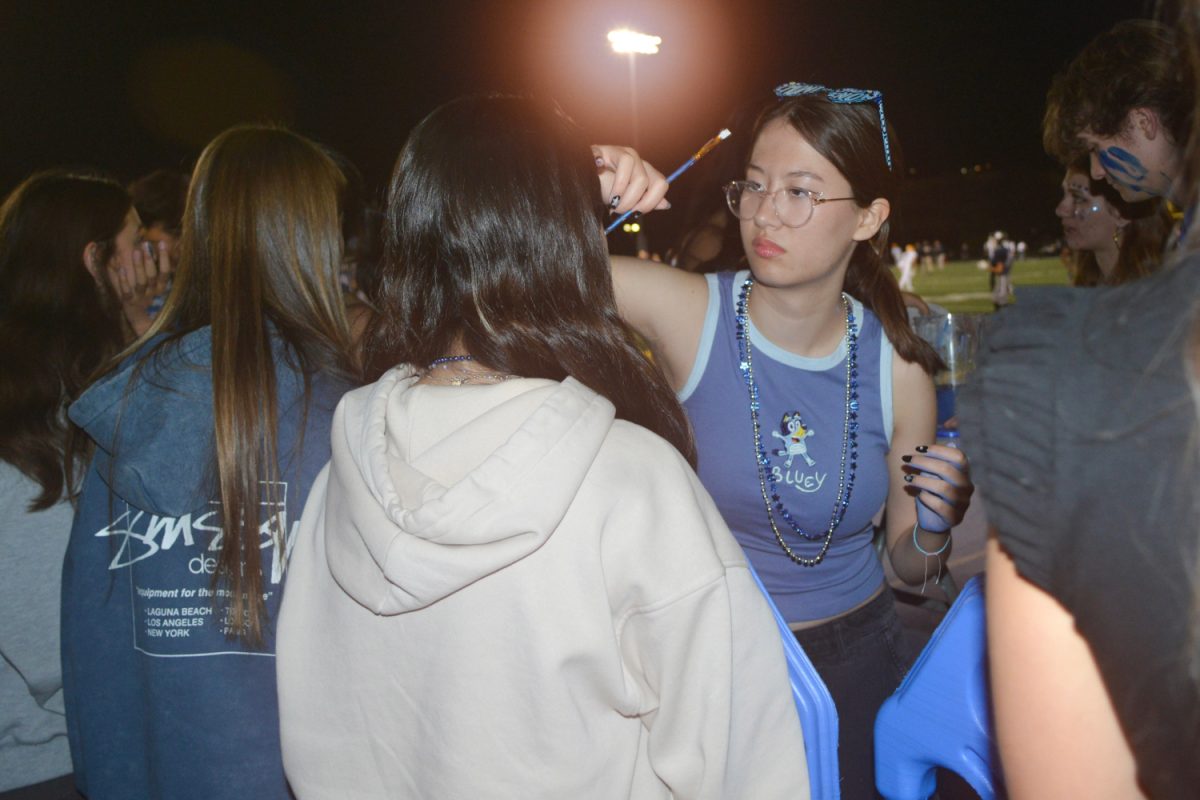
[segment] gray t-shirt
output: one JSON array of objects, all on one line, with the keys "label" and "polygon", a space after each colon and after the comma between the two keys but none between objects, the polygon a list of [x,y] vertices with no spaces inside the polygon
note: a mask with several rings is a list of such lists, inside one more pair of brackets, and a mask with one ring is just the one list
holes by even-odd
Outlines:
[{"label": "gray t-shirt", "polygon": [[1200,424],[1186,368],[1200,290],[1200,256],[1121,288],[1037,289],[1020,293],[1016,307],[997,314],[983,332],[978,371],[958,396],[963,448],[969,453],[990,521],[1021,575],[1057,599],[1070,614],[1092,651],[1138,765],[1138,781],[1155,798],[1195,797],[1200,777],[1200,689],[1188,672],[1200,659],[1192,633],[1200,575],[1197,558],[1200,521]]},{"label": "gray t-shirt", "polygon": [[72,507],[64,501],[40,512],[27,512],[29,504],[41,488],[9,463],[0,461],[0,588],[0,792],[55,778],[72,771],[63,702],[60,645],[60,602],[62,562],[73,518]]}]

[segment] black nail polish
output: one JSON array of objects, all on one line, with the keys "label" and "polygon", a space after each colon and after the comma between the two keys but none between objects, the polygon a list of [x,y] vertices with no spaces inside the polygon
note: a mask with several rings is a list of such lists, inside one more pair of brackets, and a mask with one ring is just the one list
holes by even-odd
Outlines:
[{"label": "black nail polish", "polygon": [[915,477],[911,474],[908,474],[904,476],[904,480],[906,483],[910,483],[913,481],[913,477]]},{"label": "black nail polish", "polygon": [[910,463],[912,460],[912,456],[910,455],[903,455],[902,457],[902,461],[906,463]]},{"label": "black nail polish", "polygon": [[925,453],[928,451],[928,447],[925,445],[919,445],[914,448],[918,453]]},{"label": "black nail polish", "polygon": [[614,195],[610,202],[610,208],[615,209],[619,204],[621,199],[619,195]]},{"label": "black nail polish", "polygon": [[634,212],[631,216],[631,221],[636,221],[640,220],[643,216],[641,212]]}]

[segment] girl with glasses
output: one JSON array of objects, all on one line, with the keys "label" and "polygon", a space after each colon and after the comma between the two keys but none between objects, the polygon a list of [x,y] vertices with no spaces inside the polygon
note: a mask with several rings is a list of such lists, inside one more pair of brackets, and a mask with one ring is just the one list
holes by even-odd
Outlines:
[{"label": "girl with glasses", "polygon": [[[934,372],[939,358],[909,327],[900,290],[881,257],[886,247],[892,179],[879,93],[790,84],[759,114],[743,179],[726,189],[729,207],[739,223],[746,260],[738,271],[699,276],[627,258],[613,258],[614,281],[620,313],[645,337],[688,413],[697,441],[699,475],[832,694],[839,713],[839,757],[845,798],[870,797],[874,794],[872,738],[875,711],[898,684],[910,661],[874,542],[874,516],[886,510],[886,547],[898,577],[917,586],[937,578],[950,552],[950,529],[961,520],[973,489],[962,452],[935,444]],[[617,209],[651,210],[664,192],[657,173],[629,167],[635,156],[619,148],[599,148],[613,170],[612,193]]]},{"label": "girl with glasses", "polygon": [[666,382],[616,314],[594,156],[574,126],[551,107],[519,97],[471,97],[439,107],[415,128],[398,157],[389,192],[378,304],[365,341],[375,383],[346,395],[335,416],[332,459],[307,506],[289,568],[289,584],[279,628],[279,671],[283,753],[290,784],[299,798],[687,798],[710,797],[805,798],[809,794],[802,736],[775,623],[738,546],[689,465],[695,454],[687,419]]}]

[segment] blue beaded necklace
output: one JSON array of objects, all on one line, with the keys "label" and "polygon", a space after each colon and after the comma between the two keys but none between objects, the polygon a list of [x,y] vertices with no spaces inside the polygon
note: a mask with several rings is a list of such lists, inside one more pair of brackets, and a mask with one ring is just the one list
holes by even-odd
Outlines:
[{"label": "blue beaded necklace", "polygon": [[437,358],[430,362],[429,366],[430,368],[441,365],[474,360],[474,356],[468,354],[464,355],[458,355],[444,356]]},{"label": "blue beaded necklace", "polygon": [[[780,546],[792,561],[802,566],[813,567],[823,561],[829,549],[834,532],[843,519],[850,501],[857,468],[858,396],[858,375],[857,364],[858,336],[855,328],[853,308],[848,297],[843,292],[842,299],[846,316],[846,367],[845,412],[838,489],[829,525],[823,534],[811,534],[801,529],[783,502],[762,439],[758,414],[760,409],[759,391],[754,379],[749,327],[748,301],[754,281],[750,276],[742,284],[735,312],[736,336],[740,355],[739,367],[748,391],[760,487],[770,526]],[[814,558],[807,558],[798,554],[787,544],[776,522],[776,513],[783,517],[793,532],[808,541],[823,541],[820,550]]]}]

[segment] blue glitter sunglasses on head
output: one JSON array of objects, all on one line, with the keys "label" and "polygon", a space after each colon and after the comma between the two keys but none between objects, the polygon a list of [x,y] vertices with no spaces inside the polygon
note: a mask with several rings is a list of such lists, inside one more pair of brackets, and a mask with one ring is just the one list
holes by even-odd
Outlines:
[{"label": "blue glitter sunglasses on head", "polygon": [[840,104],[874,103],[878,110],[881,126],[884,154],[888,169],[892,170],[892,160],[887,125],[884,112],[882,91],[874,90],[865,90],[850,88],[833,89],[820,85],[795,82],[789,82],[776,87],[774,92],[777,97],[784,98],[820,94],[824,94],[830,102]]}]

